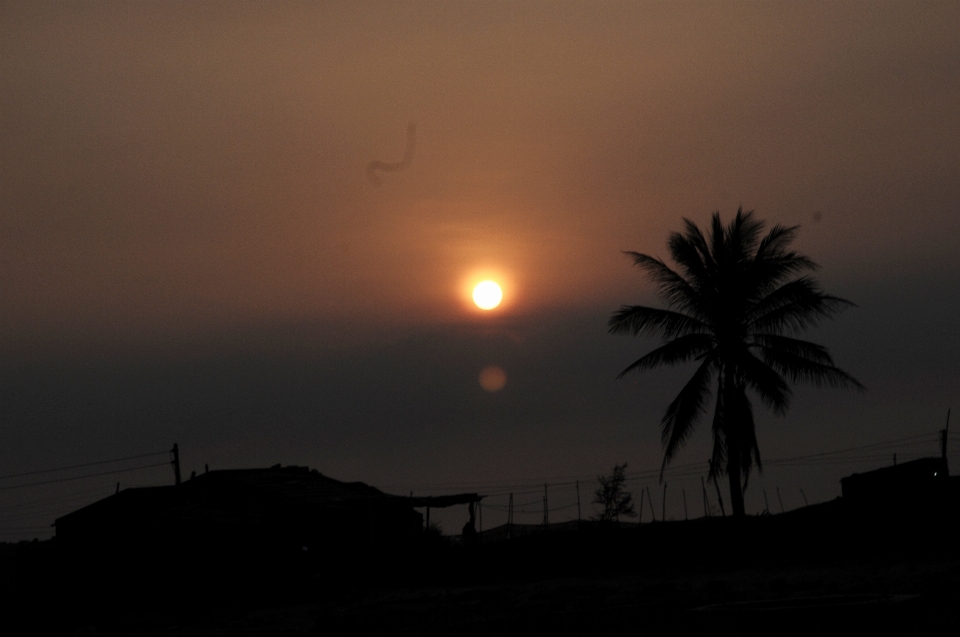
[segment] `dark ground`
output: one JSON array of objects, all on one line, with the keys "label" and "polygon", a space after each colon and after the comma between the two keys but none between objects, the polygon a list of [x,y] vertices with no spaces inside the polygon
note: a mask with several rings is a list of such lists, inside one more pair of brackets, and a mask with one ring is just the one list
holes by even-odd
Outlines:
[{"label": "dark ground", "polygon": [[233,564],[233,568],[191,567],[177,559],[65,567],[53,543],[5,545],[3,564],[5,634],[122,635],[463,635],[562,634],[599,635],[919,634],[960,635],[960,543],[951,527],[885,527],[865,536],[863,529],[823,530],[819,535],[792,525],[788,534],[776,521],[755,520],[739,526],[718,522],[662,523],[639,530],[591,527],[577,532],[556,532],[467,548],[440,544],[418,548],[399,563],[350,555],[279,572]]}]

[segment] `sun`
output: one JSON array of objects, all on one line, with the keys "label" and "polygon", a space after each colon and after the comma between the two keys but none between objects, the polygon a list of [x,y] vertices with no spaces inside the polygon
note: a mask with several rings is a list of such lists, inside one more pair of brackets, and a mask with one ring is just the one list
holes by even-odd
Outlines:
[{"label": "sun", "polygon": [[495,281],[485,280],[476,285],[473,291],[472,297],[474,302],[480,309],[487,310],[492,310],[501,304],[503,294],[500,287]]}]

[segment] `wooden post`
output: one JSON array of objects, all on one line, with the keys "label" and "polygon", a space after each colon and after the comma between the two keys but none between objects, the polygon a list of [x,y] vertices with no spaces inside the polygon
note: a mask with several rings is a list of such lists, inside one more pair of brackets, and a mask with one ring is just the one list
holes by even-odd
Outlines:
[{"label": "wooden post", "polygon": [[546,528],[549,524],[548,510],[549,512],[548,503],[548,486],[546,483],[544,486],[543,511],[543,526]]},{"label": "wooden post", "polygon": [[178,444],[174,443],[172,451],[173,455],[173,459],[172,463],[174,468],[175,478],[175,485],[177,486],[181,484],[181,480],[180,465]]},{"label": "wooden post", "polygon": [[722,496],[716,479],[714,478],[714,482],[717,492],[719,505],[721,509],[722,517],[726,517],[724,504],[723,503]]},{"label": "wooden post", "polygon": [[652,522],[656,522],[654,505],[650,491],[648,485],[646,488],[647,492],[648,499],[650,499]]},{"label": "wooden post", "polygon": [[684,508],[685,516],[685,521],[689,519],[688,516],[687,503],[685,493],[685,487],[682,486],[682,492]]},{"label": "wooden post", "polygon": [[779,488],[777,485],[776,490],[782,514],[786,512],[785,511],[782,500]]},{"label": "wooden post", "polygon": [[809,503],[802,488],[800,488],[800,491],[805,503],[805,506],[809,507]]},{"label": "wooden post", "polygon": [[704,510],[704,517],[710,517],[708,501],[707,493],[705,487],[705,482],[703,477],[701,475],[702,494],[703,498]]},{"label": "wooden post", "polygon": [[666,521],[665,511],[666,505],[666,496],[667,484],[665,481],[663,489],[662,516],[662,521]]}]

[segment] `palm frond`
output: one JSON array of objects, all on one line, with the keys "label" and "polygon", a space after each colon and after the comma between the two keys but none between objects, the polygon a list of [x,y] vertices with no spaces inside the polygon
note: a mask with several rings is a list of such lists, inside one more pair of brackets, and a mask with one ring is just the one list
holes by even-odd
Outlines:
[{"label": "palm frond", "polygon": [[704,323],[683,313],[667,310],[642,306],[628,306],[624,305],[608,320],[608,331],[612,334],[628,333],[633,335],[648,334],[659,334],[665,338],[674,338],[681,335],[707,332],[708,328]]},{"label": "palm frond", "polygon": [[827,365],[833,365],[833,361],[828,351],[825,347],[811,342],[775,334],[763,334],[753,334],[753,340],[750,345],[763,348],[776,350],[788,354],[801,357],[811,361]]},{"label": "palm frond", "polygon": [[773,256],[778,255],[785,249],[787,245],[795,239],[799,226],[784,226],[780,224],[776,224],[761,241],[758,247],[756,254],[757,258],[769,258]]},{"label": "palm frond", "polygon": [[777,347],[761,347],[760,351],[766,365],[789,378],[794,382],[804,382],[819,387],[828,387],[842,389],[854,389],[858,391],[864,391],[865,387],[858,381],[846,372],[836,367],[831,362],[824,362],[806,357],[796,352],[791,352]]},{"label": "palm frond", "polygon": [[766,406],[779,415],[785,414],[792,396],[792,392],[783,377],[774,369],[748,351],[743,351],[736,359],[737,369],[748,386],[756,392]]},{"label": "palm frond", "polygon": [[750,283],[759,297],[768,294],[792,276],[805,272],[817,270],[820,266],[806,256],[791,252],[762,258],[758,256],[749,267],[749,275]]},{"label": "palm frond", "polygon": [[630,365],[618,375],[618,379],[633,371],[639,372],[657,367],[680,364],[702,356],[710,351],[714,346],[713,338],[706,334],[689,334],[680,337],[657,348],[642,357]]},{"label": "palm frond", "polygon": [[664,446],[664,457],[660,477],[662,482],[663,472],[671,459],[682,447],[694,428],[710,395],[709,386],[713,372],[714,358],[706,358],[667,409],[661,421],[661,433]]},{"label": "palm frond", "polygon": [[[710,247],[709,252],[718,265],[727,261],[727,248],[725,240],[725,231],[718,211],[711,216],[710,243]],[[738,215],[742,211],[738,211]]]},{"label": "palm frond", "polygon": [[778,333],[787,330],[798,331],[815,325],[824,319],[833,317],[854,304],[844,299],[823,293],[815,281],[808,277],[800,277],[781,286],[753,305],[747,313],[746,320],[752,331]]},{"label": "palm frond", "polygon": [[738,261],[751,258],[757,245],[759,236],[765,223],[753,218],[753,211],[744,212],[741,206],[734,219],[724,231],[724,241],[728,247],[730,256]]},{"label": "palm frond", "polygon": [[699,296],[689,282],[659,259],[637,252],[627,251],[623,253],[631,257],[635,265],[645,271],[647,275],[657,286],[659,295],[666,301],[669,306],[682,310],[688,310],[695,309],[699,300]]},{"label": "palm frond", "polygon": [[[668,241],[668,245],[671,255],[687,276],[692,287],[699,292],[711,282],[711,273],[715,268],[715,264],[698,229],[696,229],[696,234],[692,234],[688,226],[688,233],[684,235],[676,232],[671,234]],[[692,225],[689,220],[685,220],[687,224]]]}]

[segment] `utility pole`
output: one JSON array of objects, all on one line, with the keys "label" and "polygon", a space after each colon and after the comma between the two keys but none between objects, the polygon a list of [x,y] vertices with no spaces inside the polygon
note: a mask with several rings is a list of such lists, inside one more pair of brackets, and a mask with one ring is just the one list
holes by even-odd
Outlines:
[{"label": "utility pole", "polygon": [[174,443],[172,451],[173,457],[172,463],[174,468],[175,478],[175,486],[179,486],[181,482],[180,462],[179,457],[179,451],[178,444]]},{"label": "utility pole", "polygon": [[707,493],[706,491],[704,478],[701,475],[702,494],[703,498],[704,512],[704,517],[710,517],[708,501]]},{"label": "utility pole", "polygon": [[947,463],[947,449],[948,433],[950,417],[950,409],[948,409],[945,427],[941,432],[941,455],[944,465],[945,472],[948,476],[949,474]]}]

